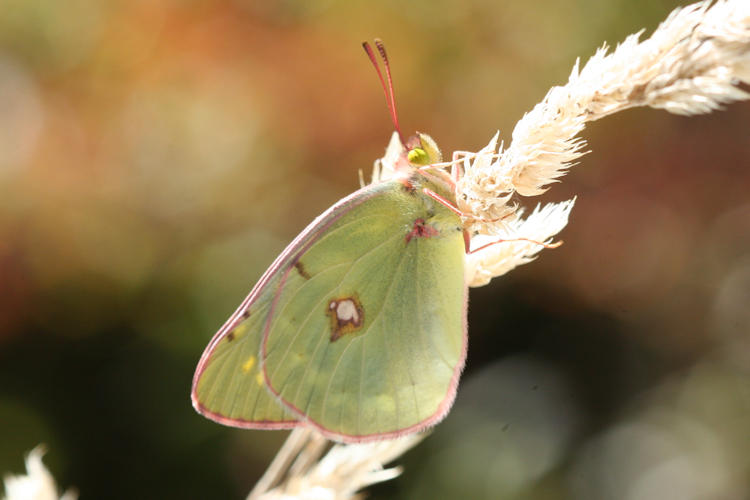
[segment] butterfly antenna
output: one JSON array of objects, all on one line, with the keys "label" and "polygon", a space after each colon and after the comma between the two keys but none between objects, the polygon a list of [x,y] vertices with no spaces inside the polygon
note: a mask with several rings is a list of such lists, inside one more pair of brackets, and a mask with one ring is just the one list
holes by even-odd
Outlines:
[{"label": "butterfly antenna", "polygon": [[379,39],[375,39],[374,42],[378,50],[383,61],[387,79],[387,83],[379,67],[375,54],[368,42],[363,42],[363,47],[373,65],[378,75],[383,89],[394,126],[401,140],[402,144],[405,144],[403,136],[400,127],[396,110],[392,79],[389,63],[383,42]]},{"label": "butterfly antenna", "polygon": [[390,107],[394,124],[400,135],[401,132],[396,109],[393,85],[389,62],[383,41],[376,38],[374,42],[380,54],[383,61],[386,74],[390,99]]}]

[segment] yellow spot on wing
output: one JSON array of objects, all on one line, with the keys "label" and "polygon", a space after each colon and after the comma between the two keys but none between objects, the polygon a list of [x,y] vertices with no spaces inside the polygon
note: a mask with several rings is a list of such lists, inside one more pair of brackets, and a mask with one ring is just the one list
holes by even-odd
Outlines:
[{"label": "yellow spot on wing", "polygon": [[254,365],[256,360],[255,356],[250,356],[247,360],[242,366],[242,371],[245,373],[251,372],[250,371]]},{"label": "yellow spot on wing", "polygon": [[264,379],[263,374],[259,371],[256,375],[255,379],[256,379],[257,384],[260,386],[264,385]]}]

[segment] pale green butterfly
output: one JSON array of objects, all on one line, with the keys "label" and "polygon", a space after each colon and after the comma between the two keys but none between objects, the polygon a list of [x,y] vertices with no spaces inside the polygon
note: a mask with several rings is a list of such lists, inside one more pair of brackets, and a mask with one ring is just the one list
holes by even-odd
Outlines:
[{"label": "pale green butterfly", "polygon": [[[452,406],[466,354],[466,312],[467,290],[463,273],[466,240],[460,214],[454,207],[454,185],[445,171],[429,172],[420,168],[440,161],[440,153],[434,141],[424,133],[404,142],[397,133],[389,148],[395,174],[386,181],[375,182],[345,197],[319,216],[281,253],[231,317],[215,335],[201,357],[193,379],[192,402],[198,412],[222,424],[243,428],[280,429],[308,425],[334,441],[359,442],[391,438],[425,429],[439,422]],[[397,131],[398,125],[387,58],[381,42],[376,40],[388,78],[388,89],[378,69]],[[363,44],[373,64],[378,67],[371,47]]]}]

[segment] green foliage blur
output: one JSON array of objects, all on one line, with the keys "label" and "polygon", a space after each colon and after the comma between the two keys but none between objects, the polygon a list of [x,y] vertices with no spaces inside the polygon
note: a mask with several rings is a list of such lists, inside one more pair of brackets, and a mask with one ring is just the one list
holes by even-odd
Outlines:
[{"label": "green foliage blur", "polygon": [[[382,155],[392,129],[378,81],[359,44],[382,37],[390,53],[403,129],[428,132],[445,151],[481,149],[498,128],[507,142],[515,122],[554,85],[565,82],[576,57],[587,58],[604,40],[612,44],[643,27],[652,30],[679,2],[675,0],[413,1],[131,0],[5,0],[0,13],[0,472],[21,472],[23,455],[41,441],[50,449],[45,460],[61,485],[78,487],[82,498],[243,498],[265,468],[286,434],[226,429],[195,414],[188,399],[192,373],[204,346],[277,254],[316,214],[358,187],[357,174]],[[470,355],[453,411],[425,442],[403,458],[404,476],[371,490],[373,498],[638,499],[749,498],[750,490],[750,104],[740,103],[706,117],[684,118],[653,110],[633,110],[593,124],[584,132],[592,152],[542,198],[544,202],[579,197],[560,249],[543,251],[539,260],[470,293]]]}]

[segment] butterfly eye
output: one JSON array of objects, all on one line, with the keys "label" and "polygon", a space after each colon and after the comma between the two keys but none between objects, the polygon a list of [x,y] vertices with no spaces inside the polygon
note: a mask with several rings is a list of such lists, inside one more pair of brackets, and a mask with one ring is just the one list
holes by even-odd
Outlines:
[{"label": "butterfly eye", "polygon": [[423,149],[419,147],[415,147],[407,152],[407,158],[410,163],[417,165],[426,165],[430,164],[430,157],[428,153]]}]

